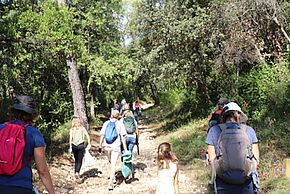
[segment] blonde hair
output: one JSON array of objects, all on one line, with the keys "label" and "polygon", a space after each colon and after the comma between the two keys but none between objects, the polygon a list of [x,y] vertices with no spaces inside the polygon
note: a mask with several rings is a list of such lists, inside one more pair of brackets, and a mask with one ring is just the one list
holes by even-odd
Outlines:
[{"label": "blonde hair", "polygon": [[113,110],[111,116],[111,118],[119,119],[120,115],[119,116],[119,111],[117,110]]},{"label": "blonde hair", "polygon": [[82,127],[82,126],[80,118],[76,117],[74,119],[73,117],[72,124],[72,128]]},{"label": "blonde hair", "polygon": [[[169,162],[177,162],[178,160],[178,159],[173,152],[173,150],[171,144],[167,143],[168,142],[163,142],[158,146],[157,159],[158,168],[161,169],[169,169]],[[166,166],[164,165],[165,163],[166,161]]]}]

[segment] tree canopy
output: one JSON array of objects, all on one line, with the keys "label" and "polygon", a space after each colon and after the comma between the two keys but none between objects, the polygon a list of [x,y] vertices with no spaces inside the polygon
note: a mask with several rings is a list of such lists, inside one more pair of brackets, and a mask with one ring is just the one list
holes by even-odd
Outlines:
[{"label": "tree canopy", "polygon": [[[289,21],[290,10],[288,1],[282,0],[234,0],[230,1],[222,0],[185,0],[167,0],[163,1],[153,0],[120,1],[116,0],[106,1],[75,0],[63,1],[21,0],[12,1],[0,1],[0,48],[1,80],[0,97],[2,121],[6,119],[6,109],[16,95],[29,95],[35,98],[38,103],[40,115],[39,128],[51,135],[54,129],[68,121],[81,109],[91,122],[96,120],[98,111],[107,110],[111,99],[118,103],[124,97],[127,101],[140,100],[152,100],[157,104],[174,106],[179,104],[179,113],[186,113],[188,119],[197,116],[206,116],[216,104],[217,99],[222,96],[238,103],[247,110],[250,118],[259,119],[269,116],[289,119],[289,79],[289,62],[290,58],[289,37],[290,26]],[[75,77],[69,77],[73,66],[76,71]],[[79,87],[74,87],[77,77],[79,81]],[[83,98],[83,103],[78,104],[79,98]]]}]

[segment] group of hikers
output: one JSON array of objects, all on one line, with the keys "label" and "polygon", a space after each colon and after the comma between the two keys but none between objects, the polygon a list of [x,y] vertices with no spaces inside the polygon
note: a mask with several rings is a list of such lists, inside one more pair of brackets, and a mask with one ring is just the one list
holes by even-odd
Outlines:
[{"label": "group of hikers", "polygon": [[[256,169],[259,162],[259,155],[258,140],[252,127],[242,124],[246,122],[248,118],[241,109],[235,102],[230,102],[225,98],[220,98],[218,102],[219,109],[210,116],[207,137],[205,142],[208,144],[208,156],[212,171],[212,182],[214,186],[215,193],[222,194],[229,194],[233,193],[242,194],[251,194],[258,193],[258,175]],[[31,166],[31,160],[34,159],[39,176],[49,194],[55,193],[50,174],[47,165],[45,157],[45,143],[42,135],[39,130],[34,127],[33,122],[37,119],[38,115],[35,109],[36,105],[34,99],[28,96],[17,96],[14,105],[9,107],[8,114],[11,120],[0,125],[0,194],[30,194],[39,192],[33,186],[33,182]],[[116,181],[115,176],[116,164],[120,156],[122,163],[121,172],[126,181],[131,175],[134,179],[133,158],[132,153],[135,145],[138,145],[139,139],[138,118],[134,117],[137,109],[138,115],[140,105],[137,101],[132,107],[122,100],[120,111],[120,106],[110,105],[111,111],[110,119],[104,123],[100,132],[100,138],[98,145],[100,154],[104,152],[108,159],[108,190],[113,190]],[[178,178],[179,174],[178,159],[173,152],[172,146],[165,141],[158,146],[157,155],[158,177],[156,184],[156,194],[179,194],[179,184]],[[90,137],[86,129],[82,126],[81,121],[78,117],[74,117],[72,121],[72,126],[70,130],[69,145],[69,152],[73,154],[75,161],[74,170],[75,174],[74,178],[77,183],[82,183],[80,171],[85,153],[89,151],[91,147],[91,142]]]},{"label": "group of hikers", "polygon": [[[116,170],[116,165],[119,157],[121,154],[122,166],[122,173],[126,181],[131,173],[133,179],[134,177],[134,173],[132,161],[132,154],[134,146],[137,145],[138,146],[139,137],[138,120],[138,116],[140,105],[137,101],[135,104],[135,109],[130,102],[129,106],[123,98],[120,105],[111,102],[110,107],[110,118],[104,123],[100,132],[100,139],[98,145],[99,149],[98,150],[100,154],[104,152],[108,159],[109,164],[108,169],[109,174],[108,175],[108,189],[112,191],[116,182],[115,176]],[[77,183],[82,183],[80,176],[80,171],[83,161],[83,157],[85,156],[85,152],[88,152],[91,147],[90,138],[88,134],[86,129],[82,126],[79,118],[74,118],[72,121],[72,127],[70,130],[70,142],[69,140],[70,147],[69,152],[73,154],[75,161],[75,179]],[[85,148],[85,137],[87,141],[87,145]]]},{"label": "group of hikers", "polygon": [[[104,152],[108,159],[108,190],[113,190],[116,180],[115,176],[116,172],[116,165],[120,155],[121,157],[122,164],[121,171],[126,183],[131,175],[134,180],[133,157],[132,155],[134,146],[139,144],[138,114],[141,114],[141,107],[137,100],[134,107],[127,104],[125,100],[121,100],[121,105],[111,104],[111,118],[104,123],[100,132],[100,138],[98,146],[100,153]],[[158,169],[159,167],[158,175],[158,179],[156,191],[156,194],[179,194],[178,177],[178,164],[177,166],[178,158],[174,155],[173,150],[170,144],[165,142],[158,146],[157,159]],[[70,146],[72,143],[72,149],[75,159],[75,180],[80,183],[82,182],[80,178],[79,173],[82,162],[82,158],[85,152],[84,143],[84,138],[87,137],[88,142],[87,151],[90,147],[90,139],[86,131],[83,127],[79,128],[75,128],[73,124],[70,134],[70,139],[77,140],[78,145],[74,145],[73,141],[70,141]],[[80,120],[76,117],[72,122],[80,124]],[[80,130],[80,132],[76,132],[76,130]],[[78,149],[78,151],[74,151],[74,149]],[[80,157],[80,151],[82,157]]]},{"label": "group of hikers", "polygon": [[138,115],[139,117],[142,113],[142,108],[139,102],[137,101],[133,103],[132,101],[128,103],[127,103],[125,99],[122,99],[120,103],[113,103],[115,102],[111,99],[110,103],[109,104],[110,113],[112,114],[113,109],[114,110],[118,110],[120,115],[122,115],[124,110],[131,110],[134,115],[135,120],[139,121],[138,120]]}]

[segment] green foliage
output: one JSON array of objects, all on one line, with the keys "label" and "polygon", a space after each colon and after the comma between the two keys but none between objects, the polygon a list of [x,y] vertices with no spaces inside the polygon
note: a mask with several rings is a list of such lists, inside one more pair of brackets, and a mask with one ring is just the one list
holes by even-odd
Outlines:
[{"label": "green foliage", "polygon": [[182,90],[174,89],[176,90],[171,90],[160,93],[160,105],[163,106],[175,108],[180,108],[182,101],[183,103],[184,96],[185,91],[180,91]]},{"label": "green foliage", "polygon": [[169,139],[173,146],[178,158],[183,161],[186,162],[193,162],[193,164],[196,160],[194,159],[198,158],[202,159],[202,157],[200,153],[200,150],[204,149],[206,147],[204,145],[205,137],[206,136],[202,135],[194,133],[194,134],[189,135],[181,138],[179,139],[173,138]]},{"label": "green foliage", "polygon": [[69,131],[71,127],[71,121],[69,121],[61,125],[56,129],[52,135],[53,138],[52,138],[55,143],[54,147],[55,146],[57,146],[61,144],[62,143],[68,143],[69,141]]},{"label": "green foliage", "polygon": [[259,65],[252,69],[250,73],[246,76],[245,76],[242,84],[243,88],[244,98],[247,104],[247,109],[250,109],[249,113],[252,119],[258,119],[266,117],[277,117],[277,119],[289,117],[289,102],[290,96],[289,89],[290,83],[289,85],[290,72],[287,63],[285,64],[272,64],[274,65],[263,64]]},{"label": "green foliage", "polygon": [[65,123],[56,127],[54,131],[51,134],[51,139],[52,143],[49,145],[47,153],[50,157],[48,158],[50,159],[57,155],[61,155],[68,151],[69,147],[69,131],[71,127],[71,121],[69,121]]},{"label": "green foliage", "polygon": [[173,1],[151,2],[153,1],[138,1],[135,6],[135,10],[132,11],[131,20],[129,23],[128,31],[132,37],[133,41],[129,46],[129,51],[139,62],[138,66],[140,79],[144,85],[148,85],[153,82],[157,86],[158,91],[171,90],[175,88],[182,89],[185,87],[191,87],[191,84],[198,85],[199,93],[204,94],[206,86],[202,84],[205,80],[209,69],[204,65],[210,62],[203,59],[208,56],[211,48],[204,47],[208,40],[201,37],[206,37],[207,13],[207,9],[200,7],[198,3],[189,2]]},{"label": "green foliage", "polygon": [[8,105],[13,103],[14,95],[30,95],[37,101],[40,117],[35,126],[42,131],[49,150],[54,143],[52,137],[61,125],[71,119],[73,113],[72,94],[67,75],[66,56],[68,54],[76,58],[79,66],[82,84],[87,90],[86,96],[88,103],[92,95],[96,97],[97,105],[103,107],[113,95],[122,95],[123,88],[131,88],[131,72],[133,67],[120,45],[119,19],[121,8],[120,1],[71,1],[70,7],[58,7],[57,1],[16,1],[11,4],[0,1],[0,42],[1,79],[0,83],[1,117],[4,121],[6,117]]}]

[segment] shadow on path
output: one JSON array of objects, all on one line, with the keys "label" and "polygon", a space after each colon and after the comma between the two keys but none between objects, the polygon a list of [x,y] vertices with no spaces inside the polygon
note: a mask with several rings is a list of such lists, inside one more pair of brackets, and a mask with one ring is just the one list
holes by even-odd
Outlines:
[{"label": "shadow on path", "polygon": [[83,180],[84,181],[89,178],[94,177],[102,178],[98,175],[100,174],[104,174],[96,168],[92,168],[94,169],[91,169],[87,171],[84,172],[81,176],[81,177]]}]

